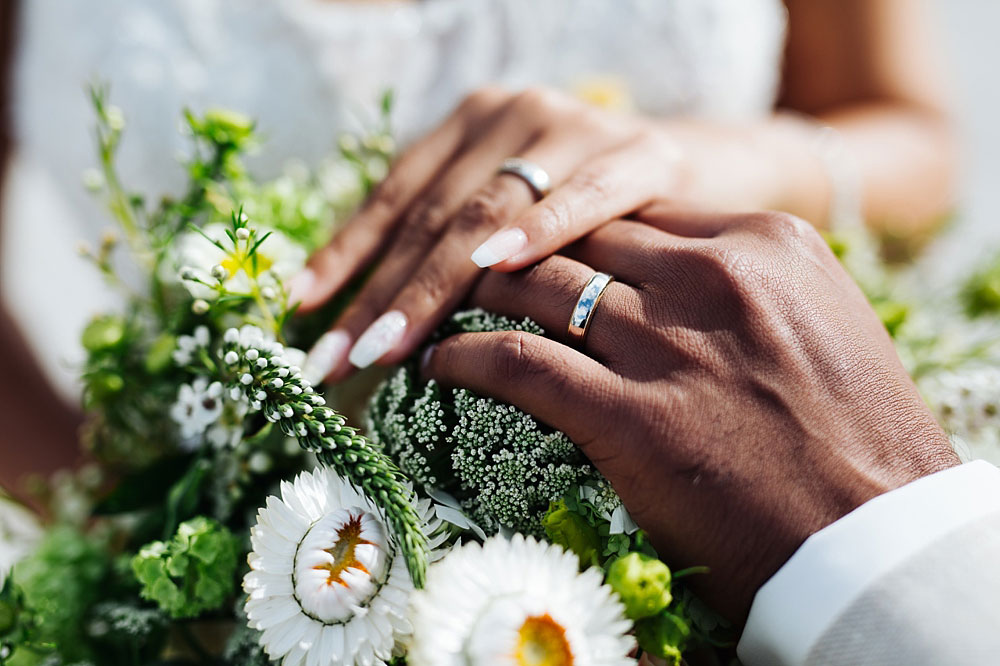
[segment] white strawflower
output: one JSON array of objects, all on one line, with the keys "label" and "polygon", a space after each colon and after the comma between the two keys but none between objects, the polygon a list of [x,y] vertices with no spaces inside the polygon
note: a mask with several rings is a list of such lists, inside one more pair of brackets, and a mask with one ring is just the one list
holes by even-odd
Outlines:
[{"label": "white strawflower", "polygon": [[407,662],[413,666],[583,666],[603,666],[635,664],[628,656],[635,644],[627,634],[631,626],[624,616],[624,608],[594,567],[579,574],[578,558],[560,547],[517,535],[509,540],[499,536],[487,539],[483,546],[467,544],[450,552],[444,559],[429,568],[425,589],[414,594],[411,615],[415,629]]},{"label": "white strawflower", "polygon": [[179,389],[177,400],[170,410],[170,416],[180,427],[182,439],[187,443],[199,444],[198,439],[207,428],[217,422],[223,411],[223,385],[219,382],[210,383],[206,377],[197,377],[192,384],[182,384]]},{"label": "white strawflower", "polygon": [[[252,238],[244,238],[249,232],[243,227],[235,245],[226,232],[231,229],[230,224],[214,223],[201,228],[204,235],[194,231],[185,232],[178,237],[174,245],[175,264],[180,271],[184,285],[196,299],[213,299],[219,294],[211,285],[218,284],[220,275],[225,277],[220,281],[227,292],[249,294],[253,277],[261,287],[277,288],[278,281],[286,280],[301,270],[307,257],[304,249],[279,232],[259,227]],[[270,235],[256,249],[256,262],[249,255],[250,244],[270,231]],[[210,242],[205,236],[219,243],[225,250]]]},{"label": "white strawflower", "polygon": [[[242,583],[248,595],[246,610],[250,626],[261,631],[260,643],[271,659],[281,659],[283,666],[314,665],[383,664],[392,658],[411,631],[406,609],[413,587],[404,558],[397,549],[381,508],[326,467],[281,483],[281,497],[270,496],[251,532],[252,553],[247,557],[251,569]],[[429,515],[429,501],[417,506],[423,515]]]}]

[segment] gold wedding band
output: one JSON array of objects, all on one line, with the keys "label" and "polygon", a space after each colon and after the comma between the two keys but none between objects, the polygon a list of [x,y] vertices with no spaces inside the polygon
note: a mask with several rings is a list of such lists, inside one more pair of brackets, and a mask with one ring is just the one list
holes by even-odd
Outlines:
[{"label": "gold wedding band", "polygon": [[579,347],[583,345],[593,313],[596,309],[607,287],[614,279],[611,275],[601,272],[596,272],[588,281],[583,288],[572,312],[568,328],[568,333],[570,341]]}]

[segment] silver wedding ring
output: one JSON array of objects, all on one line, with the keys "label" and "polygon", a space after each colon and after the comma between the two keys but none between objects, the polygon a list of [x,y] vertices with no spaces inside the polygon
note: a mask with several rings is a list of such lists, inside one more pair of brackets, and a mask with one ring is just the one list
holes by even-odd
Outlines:
[{"label": "silver wedding ring", "polygon": [[569,340],[579,347],[584,342],[593,313],[596,309],[607,287],[614,279],[611,275],[597,271],[588,281],[581,291],[580,295],[572,312],[568,328]]},{"label": "silver wedding ring", "polygon": [[547,172],[535,163],[515,156],[504,160],[498,170],[497,174],[508,174],[516,176],[524,181],[529,186],[537,201],[548,195],[551,190],[551,181]]}]

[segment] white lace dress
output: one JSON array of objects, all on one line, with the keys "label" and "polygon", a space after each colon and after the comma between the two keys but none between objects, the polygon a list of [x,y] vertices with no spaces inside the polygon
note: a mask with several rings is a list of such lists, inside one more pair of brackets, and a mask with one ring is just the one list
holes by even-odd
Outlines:
[{"label": "white lace dress", "polygon": [[274,174],[291,157],[313,162],[330,149],[337,132],[356,127],[385,87],[396,90],[395,127],[405,141],[432,126],[465,94],[483,84],[575,86],[596,77],[611,77],[625,87],[637,110],[654,115],[679,114],[740,118],[769,112],[778,83],[786,14],[780,0],[439,0],[353,3],[313,0],[23,0],[15,88],[17,152],[5,191],[2,296],[21,324],[52,381],[72,396],[78,332],[89,314],[112,305],[111,295],[73,250],[79,240],[94,240],[108,223],[106,215],[82,188],[80,174],[93,164],[92,113],[83,90],[91,80],[110,81],[113,101],[125,110],[129,123],[119,162],[130,186],[154,194],[178,190],[183,180],[174,157],[183,146],[176,121],[181,107],[227,106],[258,117],[268,147],[253,165],[263,175]]}]

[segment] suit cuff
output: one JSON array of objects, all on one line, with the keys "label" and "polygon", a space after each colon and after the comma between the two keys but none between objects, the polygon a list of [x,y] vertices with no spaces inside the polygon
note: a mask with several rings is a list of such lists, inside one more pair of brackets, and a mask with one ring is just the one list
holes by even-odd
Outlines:
[{"label": "suit cuff", "polygon": [[738,646],[738,654],[744,665],[804,665],[812,648],[840,616],[863,591],[909,558],[963,525],[1000,512],[1000,470],[985,461],[975,461],[927,476],[872,499],[844,517],[809,537],[788,561],[756,594],[744,632]]}]

